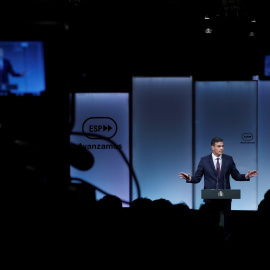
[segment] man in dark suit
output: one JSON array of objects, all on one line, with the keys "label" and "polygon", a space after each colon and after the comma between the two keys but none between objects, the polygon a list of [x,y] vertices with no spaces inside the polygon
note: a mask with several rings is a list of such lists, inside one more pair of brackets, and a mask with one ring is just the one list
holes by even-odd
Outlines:
[{"label": "man in dark suit", "polygon": [[[179,172],[179,177],[186,180],[187,183],[199,183],[204,175],[204,189],[230,189],[230,176],[237,181],[249,181],[253,177],[258,175],[258,170],[249,171],[245,174],[240,174],[233,160],[232,156],[227,155],[223,154],[224,148],[223,138],[216,137],[211,140],[211,147],[213,152],[209,155],[202,157],[199,163],[196,171],[193,177],[189,173]],[[224,226],[225,234],[230,238],[231,230],[230,214],[231,210],[231,200],[211,200],[205,199],[204,202],[207,203],[213,203],[217,206],[220,211],[224,212]]]}]

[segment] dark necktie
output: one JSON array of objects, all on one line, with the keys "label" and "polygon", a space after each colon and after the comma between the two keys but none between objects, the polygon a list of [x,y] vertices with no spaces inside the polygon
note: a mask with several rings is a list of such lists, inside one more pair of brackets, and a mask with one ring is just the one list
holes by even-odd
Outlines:
[{"label": "dark necktie", "polygon": [[219,158],[217,158],[217,165],[218,177],[220,177],[220,167]]}]

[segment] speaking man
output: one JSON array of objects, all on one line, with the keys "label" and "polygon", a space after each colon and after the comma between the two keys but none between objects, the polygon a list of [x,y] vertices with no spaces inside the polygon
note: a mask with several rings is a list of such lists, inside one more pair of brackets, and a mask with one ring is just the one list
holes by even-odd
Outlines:
[{"label": "speaking man", "polygon": [[[249,181],[253,177],[259,175],[257,170],[249,171],[245,174],[241,174],[236,167],[236,166],[232,157],[223,153],[224,147],[223,139],[218,137],[214,137],[211,141],[212,154],[208,155],[201,158],[194,176],[192,176],[188,173],[180,172],[179,177],[186,180],[187,183],[199,183],[204,175],[204,189],[231,189],[230,182],[230,176],[237,181]],[[225,239],[231,238],[231,219],[230,215],[231,209],[231,199],[214,200],[210,199],[204,199],[204,203],[214,203],[218,207],[219,211],[224,212],[224,225]]]}]

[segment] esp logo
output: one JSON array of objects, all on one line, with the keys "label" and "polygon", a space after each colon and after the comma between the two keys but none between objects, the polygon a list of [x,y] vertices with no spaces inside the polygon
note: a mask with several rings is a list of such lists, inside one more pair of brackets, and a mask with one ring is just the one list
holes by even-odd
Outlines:
[{"label": "esp logo", "polygon": [[100,139],[99,137],[95,136],[95,134],[109,139],[113,137],[117,132],[117,123],[112,118],[108,117],[90,117],[85,120],[82,126],[82,131],[85,136],[90,139]]},{"label": "esp logo", "polygon": [[253,134],[251,133],[243,133],[242,135],[242,139],[245,141],[251,141],[253,138]]}]

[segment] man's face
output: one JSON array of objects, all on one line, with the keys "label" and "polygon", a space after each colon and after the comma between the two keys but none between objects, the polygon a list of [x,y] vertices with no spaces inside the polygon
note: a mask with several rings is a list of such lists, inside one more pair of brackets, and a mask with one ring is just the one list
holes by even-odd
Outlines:
[{"label": "man's face", "polygon": [[216,142],[214,146],[211,146],[212,150],[213,150],[213,154],[218,157],[219,156],[223,154],[224,146],[223,142]]}]

